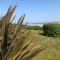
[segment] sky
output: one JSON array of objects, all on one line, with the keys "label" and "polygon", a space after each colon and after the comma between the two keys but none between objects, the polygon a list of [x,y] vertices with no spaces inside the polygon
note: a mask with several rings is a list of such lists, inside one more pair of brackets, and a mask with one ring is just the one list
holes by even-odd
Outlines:
[{"label": "sky", "polygon": [[25,21],[25,22],[30,23],[38,23],[51,22],[55,22],[55,21],[59,22],[60,20],[60,0],[0,0],[0,16],[6,14],[7,11],[9,6],[12,4],[13,5],[17,5],[16,9],[13,15],[13,16],[16,15],[15,23],[16,21],[17,23],[18,18],[23,14],[26,14]]}]

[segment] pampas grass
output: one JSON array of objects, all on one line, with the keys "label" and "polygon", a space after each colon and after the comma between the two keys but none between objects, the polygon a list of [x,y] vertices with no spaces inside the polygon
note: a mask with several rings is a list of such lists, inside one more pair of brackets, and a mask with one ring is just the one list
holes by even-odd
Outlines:
[{"label": "pampas grass", "polygon": [[[13,13],[14,13],[16,6],[10,6],[5,16],[3,16],[0,20],[0,31],[1,33],[0,34],[2,38],[1,40],[2,40],[0,44],[1,44],[0,51],[0,60],[28,60],[32,58],[34,56],[39,52],[40,52],[40,45],[36,45],[34,42],[30,41],[23,45],[24,40],[26,39],[30,32],[25,33],[26,30],[24,29],[23,22],[25,17],[25,13],[24,15],[21,15],[21,16],[18,21],[18,22],[14,28],[12,26],[12,22],[15,18],[15,16],[12,18]],[[12,19],[11,21],[11,17]],[[12,33],[13,31],[13,35]]]}]

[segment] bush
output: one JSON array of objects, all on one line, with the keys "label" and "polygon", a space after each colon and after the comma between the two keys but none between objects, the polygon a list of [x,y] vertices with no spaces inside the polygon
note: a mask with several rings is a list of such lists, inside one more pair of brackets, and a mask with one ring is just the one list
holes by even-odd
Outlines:
[{"label": "bush", "polygon": [[50,24],[45,24],[43,25],[43,29],[44,35],[51,36],[53,37],[60,36],[60,24],[56,23],[48,23]]}]

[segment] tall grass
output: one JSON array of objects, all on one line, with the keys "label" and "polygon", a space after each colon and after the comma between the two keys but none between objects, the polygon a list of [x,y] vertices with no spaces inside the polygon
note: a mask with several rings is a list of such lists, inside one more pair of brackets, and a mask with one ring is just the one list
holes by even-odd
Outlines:
[{"label": "tall grass", "polygon": [[[35,44],[34,42],[31,41],[28,41],[27,43],[23,45],[24,40],[26,39],[30,32],[25,33],[27,31],[24,29],[23,22],[24,21],[25,15],[21,15],[21,17],[19,18],[18,22],[15,27],[13,29],[12,22],[15,19],[15,16],[12,18],[12,16],[16,8],[16,6],[10,6],[5,16],[2,17],[0,20],[0,36],[2,36],[0,37],[1,38],[1,42],[0,43],[1,46],[0,46],[0,60],[29,60],[34,56],[40,51],[40,46]],[[42,50],[44,50],[44,48]],[[11,18],[12,18],[12,19]],[[2,38],[1,37],[2,37]]]}]

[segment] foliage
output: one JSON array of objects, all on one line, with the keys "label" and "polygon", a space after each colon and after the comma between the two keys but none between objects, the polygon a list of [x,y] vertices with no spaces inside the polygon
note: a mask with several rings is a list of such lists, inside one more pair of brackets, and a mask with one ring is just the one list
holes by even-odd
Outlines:
[{"label": "foliage", "polygon": [[56,37],[56,36],[60,36],[60,24],[56,23],[51,23],[47,24],[44,24],[43,27],[43,31],[45,35]]}]

